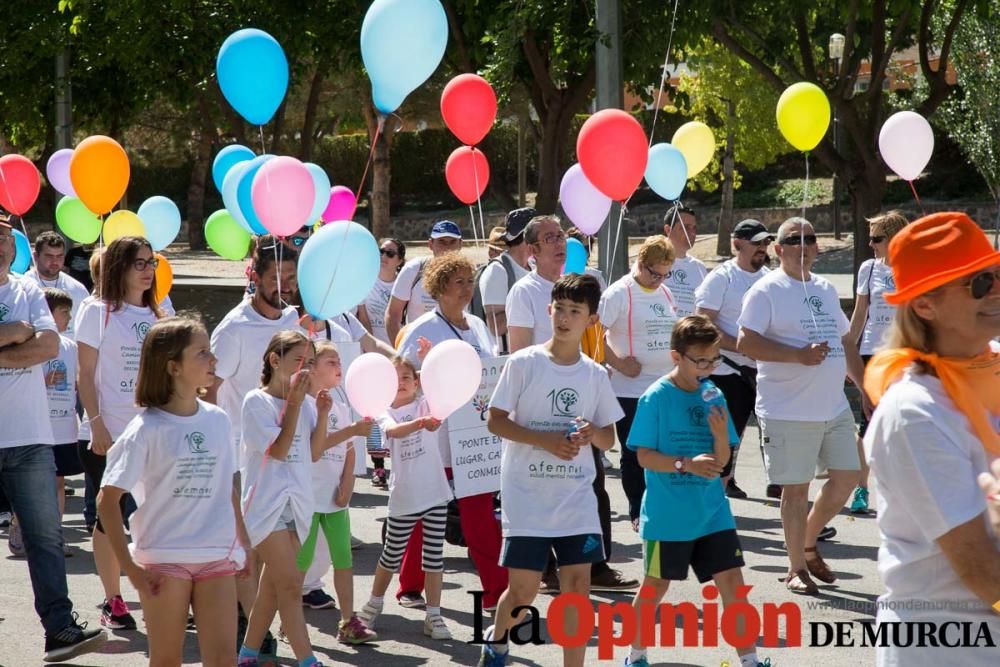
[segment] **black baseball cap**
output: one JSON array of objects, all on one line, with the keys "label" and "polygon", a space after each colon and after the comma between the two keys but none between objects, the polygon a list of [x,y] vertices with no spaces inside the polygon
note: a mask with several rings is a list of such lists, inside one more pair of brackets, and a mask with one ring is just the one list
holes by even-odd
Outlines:
[{"label": "black baseball cap", "polygon": [[753,219],[745,219],[737,224],[734,228],[732,234],[733,238],[754,242],[758,242],[767,239],[774,240],[773,236],[760,221]]},{"label": "black baseball cap", "polygon": [[524,207],[510,211],[507,215],[505,221],[506,232],[502,238],[506,242],[511,242],[522,236],[527,225],[532,219],[538,215],[536,209],[532,207]]}]

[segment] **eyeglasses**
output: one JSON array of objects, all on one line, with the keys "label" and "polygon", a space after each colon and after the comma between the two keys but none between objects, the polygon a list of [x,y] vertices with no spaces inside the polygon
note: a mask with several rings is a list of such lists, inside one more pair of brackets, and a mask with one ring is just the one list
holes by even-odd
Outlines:
[{"label": "eyeglasses", "polygon": [[0,241],[5,242],[9,240],[14,238],[12,234],[0,234]]},{"label": "eyeglasses", "polygon": [[290,240],[293,246],[297,247],[301,247],[308,240],[308,236],[291,236]]},{"label": "eyeglasses", "polygon": [[717,368],[723,363],[721,355],[710,359],[695,359],[685,354],[681,355],[696,365],[697,370],[705,370]]},{"label": "eyeglasses", "polygon": [[137,259],[132,263],[132,267],[138,272],[144,272],[147,268],[151,268],[154,270],[159,266],[159,261],[156,257],[149,259]]},{"label": "eyeglasses", "polygon": [[566,233],[561,231],[559,232],[547,234],[539,240],[542,243],[548,245],[564,241],[567,239]]},{"label": "eyeglasses", "polygon": [[799,236],[791,236],[779,241],[779,244],[790,246],[798,246],[804,243],[809,246],[816,245],[817,241],[817,237],[814,233],[809,235]]},{"label": "eyeglasses", "polygon": [[659,273],[654,271],[647,265],[643,263],[642,267],[650,276],[653,280],[658,282],[666,279],[672,274],[672,270],[665,273]]},{"label": "eyeglasses", "polygon": [[395,251],[390,249],[380,248],[379,251],[380,255],[387,257],[391,259],[395,259],[399,254]]},{"label": "eyeglasses", "polygon": [[973,276],[969,283],[961,286],[969,288],[972,297],[977,300],[981,300],[991,293],[997,280],[1000,279],[1000,270],[994,270],[992,271],[985,271]]},{"label": "eyeglasses", "polygon": [[876,244],[884,242],[886,240],[886,236],[882,235],[878,236],[870,236],[870,242]]}]

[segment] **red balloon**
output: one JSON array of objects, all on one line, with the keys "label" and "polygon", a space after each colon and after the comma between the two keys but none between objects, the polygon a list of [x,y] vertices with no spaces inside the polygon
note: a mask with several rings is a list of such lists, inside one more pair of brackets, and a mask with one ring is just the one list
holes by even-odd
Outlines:
[{"label": "red balloon", "polygon": [[491,128],[495,120],[497,112],[497,98],[490,84],[483,78],[474,74],[462,74],[453,78],[444,88],[441,98],[441,113],[446,125],[459,140],[468,145],[476,145],[484,138]]},{"label": "red balloon", "polygon": [[642,127],[633,116],[619,109],[606,109],[593,114],[582,126],[577,139],[577,158],[586,177],[601,192],[614,200],[624,202],[633,194],[643,179],[648,157],[648,142]]},{"label": "red balloon", "polygon": [[488,162],[483,152],[469,146],[464,146],[455,150],[449,157],[445,166],[445,176],[450,189],[460,201],[466,204],[472,204],[476,202],[486,189],[490,173]]},{"label": "red balloon", "polygon": [[29,159],[21,155],[11,154],[0,157],[0,206],[12,213],[21,216],[31,208],[37,199],[40,191],[40,173]]}]

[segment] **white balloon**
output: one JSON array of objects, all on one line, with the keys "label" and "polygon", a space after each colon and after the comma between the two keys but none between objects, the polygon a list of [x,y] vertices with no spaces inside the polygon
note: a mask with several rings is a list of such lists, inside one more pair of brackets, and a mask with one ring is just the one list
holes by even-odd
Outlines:
[{"label": "white balloon", "polygon": [[900,111],[888,118],[882,127],[879,136],[879,147],[883,161],[901,178],[909,182],[917,179],[930,160],[934,147],[934,136],[930,125],[924,117],[912,111]]},{"label": "white balloon", "polygon": [[482,379],[482,363],[476,350],[468,343],[462,340],[452,339],[434,345],[423,362],[420,374],[421,387],[433,417],[440,420],[444,420],[457,409],[472,399],[479,387]]}]

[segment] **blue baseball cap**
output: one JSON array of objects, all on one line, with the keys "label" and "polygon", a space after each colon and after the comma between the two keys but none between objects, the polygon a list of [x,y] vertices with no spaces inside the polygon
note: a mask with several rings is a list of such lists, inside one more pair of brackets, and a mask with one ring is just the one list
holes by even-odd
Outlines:
[{"label": "blue baseball cap", "polygon": [[443,220],[433,224],[429,238],[433,240],[446,237],[451,238],[462,239],[461,231],[457,224],[449,220]]}]

